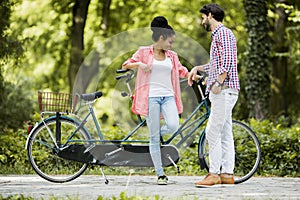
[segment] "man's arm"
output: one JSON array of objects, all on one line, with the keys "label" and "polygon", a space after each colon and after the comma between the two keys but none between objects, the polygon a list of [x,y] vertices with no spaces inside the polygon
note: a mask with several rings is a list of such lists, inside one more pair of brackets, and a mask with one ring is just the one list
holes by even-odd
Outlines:
[{"label": "man's arm", "polygon": [[201,77],[196,73],[199,71],[206,72],[206,68],[207,68],[209,64],[205,64],[207,65],[202,65],[193,67],[192,69],[188,75],[188,85],[192,86],[190,85],[192,85],[194,80],[197,80]]}]

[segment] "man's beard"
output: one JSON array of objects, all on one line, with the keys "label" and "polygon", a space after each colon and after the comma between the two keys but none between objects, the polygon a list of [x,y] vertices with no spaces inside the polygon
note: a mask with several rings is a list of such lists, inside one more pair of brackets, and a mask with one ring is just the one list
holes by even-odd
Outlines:
[{"label": "man's beard", "polygon": [[208,32],[211,31],[211,25],[207,20],[203,25],[204,29]]}]

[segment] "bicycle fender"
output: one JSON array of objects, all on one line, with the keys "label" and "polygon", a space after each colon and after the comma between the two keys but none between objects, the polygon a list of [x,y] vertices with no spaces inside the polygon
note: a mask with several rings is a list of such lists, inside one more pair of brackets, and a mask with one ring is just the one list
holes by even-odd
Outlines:
[{"label": "bicycle fender", "polygon": [[27,151],[28,147],[28,144],[32,134],[37,128],[38,127],[39,127],[42,122],[37,122],[34,127],[33,127],[28,135],[27,139],[26,140],[25,148]]}]

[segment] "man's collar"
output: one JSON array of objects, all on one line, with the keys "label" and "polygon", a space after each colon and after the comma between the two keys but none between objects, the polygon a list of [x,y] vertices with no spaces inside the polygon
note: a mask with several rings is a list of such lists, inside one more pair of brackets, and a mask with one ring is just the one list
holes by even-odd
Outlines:
[{"label": "man's collar", "polygon": [[218,31],[220,29],[225,26],[223,24],[219,24],[214,30],[215,31],[213,31],[211,36],[214,37],[215,35]]}]

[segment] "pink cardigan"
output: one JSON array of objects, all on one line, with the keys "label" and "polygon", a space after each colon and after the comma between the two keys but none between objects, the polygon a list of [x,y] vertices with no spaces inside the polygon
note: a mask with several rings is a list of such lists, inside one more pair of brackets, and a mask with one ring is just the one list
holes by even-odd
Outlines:
[{"label": "pink cardigan", "polygon": [[[135,88],[135,95],[132,107],[132,111],[136,114],[139,114],[143,116],[148,116],[148,102],[149,90],[150,72],[144,72],[142,69],[138,68],[137,73]],[[170,58],[173,64],[173,68],[171,72],[171,77],[177,109],[179,114],[183,112],[183,107],[181,99],[180,85],[179,78],[183,78],[187,76],[188,71],[186,67],[182,66],[176,52],[168,50],[165,55]],[[153,45],[150,46],[141,47],[135,52],[133,56],[123,63],[122,67],[123,67],[130,63],[141,62],[146,63],[151,69],[154,57],[153,49]]]}]

